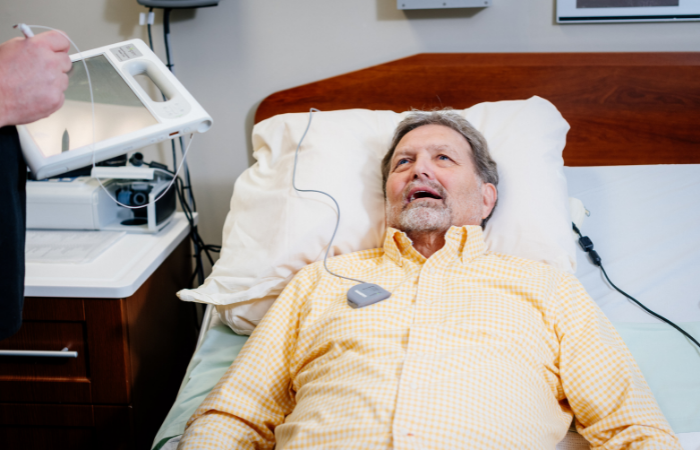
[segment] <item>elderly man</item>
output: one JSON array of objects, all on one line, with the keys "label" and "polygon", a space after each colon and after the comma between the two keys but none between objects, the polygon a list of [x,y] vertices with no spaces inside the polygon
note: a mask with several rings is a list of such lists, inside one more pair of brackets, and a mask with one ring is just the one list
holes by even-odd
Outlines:
[{"label": "elderly man", "polygon": [[549,266],[511,256],[486,252],[481,226],[490,215],[497,201],[497,172],[482,135],[455,113],[416,113],[400,123],[383,165],[388,226],[383,247],[333,258],[329,263],[335,273],[375,283],[393,293],[389,299],[358,310],[348,305],[346,293],[354,283],[331,275],[318,263],[306,267],[294,278],[263,319],[232,366],[190,420],[179,448],[366,449],[553,449],[565,435],[575,414],[578,431],[596,448],[681,449],[625,345],[605,317],[574,277]]}]

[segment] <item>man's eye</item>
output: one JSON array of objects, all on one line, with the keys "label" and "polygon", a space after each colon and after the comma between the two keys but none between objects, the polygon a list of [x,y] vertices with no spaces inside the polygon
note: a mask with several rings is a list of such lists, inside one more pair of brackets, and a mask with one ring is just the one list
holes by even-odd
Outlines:
[{"label": "man's eye", "polygon": [[444,155],[440,155],[439,154],[438,159],[450,161],[451,160],[448,156]]},{"label": "man's eye", "polygon": [[407,163],[409,162],[408,159],[404,158],[397,161],[396,166],[397,167],[405,163]]}]

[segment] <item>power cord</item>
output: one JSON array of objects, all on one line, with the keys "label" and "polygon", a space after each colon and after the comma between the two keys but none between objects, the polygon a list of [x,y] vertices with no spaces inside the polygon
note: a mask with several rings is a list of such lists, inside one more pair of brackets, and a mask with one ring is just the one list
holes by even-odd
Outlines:
[{"label": "power cord", "polygon": [[184,213],[190,225],[190,236],[195,248],[195,253],[194,258],[196,262],[196,267],[189,281],[191,287],[195,277],[198,277],[199,285],[203,284],[204,276],[204,266],[202,260],[202,253],[204,253],[212,266],[214,265],[214,261],[210,252],[217,253],[221,252],[221,246],[217,245],[205,244],[198,232],[197,226],[194,222],[193,213],[185,199],[185,193],[186,187],[179,176],[176,181],[176,192]]},{"label": "power cord", "polygon": [[[191,287],[196,277],[199,285],[204,284],[204,265],[202,259],[203,252],[212,266],[214,265],[214,260],[210,253],[220,253],[221,246],[205,244],[198,232],[198,228],[194,221],[193,214],[196,210],[196,203],[192,187],[189,168],[185,160],[183,169],[186,183],[179,177],[175,180],[176,192],[181,207],[190,225],[190,237],[192,241],[194,249],[195,268],[188,285]],[[170,43],[170,18],[171,8],[165,8],[163,14],[163,24],[165,51],[168,69],[174,73],[174,65],[171,60]],[[175,140],[171,140],[173,164],[177,168],[177,156]],[[148,27],[149,47],[154,51],[151,28],[152,20],[148,20]],[[179,142],[181,150],[185,148],[183,138],[179,137]],[[151,168],[155,164],[163,165],[158,163],[147,163]],[[149,8],[149,17],[153,12],[153,8]],[[168,101],[164,94],[163,100]]]},{"label": "power cord", "polygon": [[[170,14],[172,10],[171,8],[165,8],[163,14],[163,26],[165,50],[167,63],[166,65],[171,72],[175,75],[174,67],[171,56],[170,33]],[[184,174],[187,184],[188,194],[186,198],[190,203],[191,208],[196,212],[196,204],[191,187],[192,186],[191,181],[189,167],[187,162],[185,162],[184,169]],[[179,137],[181,152],[184,147],[183,137]],[[173,151],[174,149],[174,140],[173,142]]]},{"label": "power cord", "polygon": [[[154,51],[152,36],[152,31],[151,26],[154,21],[154,15],[153,11],[154,7],[149,9],[147,25],[149,45],[151,51]],[[173,163],[173,167],[177,167],[177,157],[176,148],[174,140],[171,140],[172,152]],[[164,102],[168,100],[165,95],[161,93]]]},{"label": "power cord", "polygon": [[152,6],[149,10],[149,13],[147,22],[147,26],[149,43],[149,47],[153,50],[153,43],[152,38],[151,27],[153,19],[153,10]]},{"label": "power cord", "polygon": [[689,339],[700,349],[700,343],[688,333],[671,321],[651,310],[645,306],[640,302],[628,294],[617,287],[609,278],[602,264],[602,260],[598,253],[594,249],[594,245],[591,239],[587,236],[583,236],[576,225],[572,223],[573,230],[578,234],[579,238],[578,240],[579,244],[584,251],[589,254],[590,259],[593,264],[601,268],[603,274],[608,282],[613,288],[640,307],[649,314],[670,325]]}]

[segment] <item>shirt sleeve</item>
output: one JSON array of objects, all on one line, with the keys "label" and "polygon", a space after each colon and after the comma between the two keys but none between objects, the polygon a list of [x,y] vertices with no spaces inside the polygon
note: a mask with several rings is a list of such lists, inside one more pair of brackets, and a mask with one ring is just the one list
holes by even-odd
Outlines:
[{"label": "shirt sleeve", "polygon": [[558,289],[559,318],[556,331],[560,341],[560,357],[559,366],[562,385],[570,406],[574,413],[578,432],[591,443],[591,450],[642,449],[672,449],[683,450],[658,406],[641,372],[625,344],[608,319],[575,278],[567,274]]},{"label": "shirt sleeve", "polygon": [[290,365],[297,339],[302,304],[314,284],[309,270],[302,270],[283,291],[251,335],[239,355],[221,379],[189,420],[178,449],[272,449],[275,444],[274,428],[282,423],[295,406],[295,399],[291,388]]}]

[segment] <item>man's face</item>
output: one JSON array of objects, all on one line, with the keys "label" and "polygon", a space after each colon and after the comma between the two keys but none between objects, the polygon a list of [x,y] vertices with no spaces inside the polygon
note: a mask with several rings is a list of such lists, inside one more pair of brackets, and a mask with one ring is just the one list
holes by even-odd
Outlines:
[{"label": "man's face", "polygon": [[386,202],[387,225],[408,233],[422,233],[440,231],[446,231],[450,226],[477,225],[490,214],[496,199],[495,186],[481,181],[475,171],[471,155],[472,150],[468,142],[460,133],[442,125],[425,125],[411,131],[404,136],[396,147],[392,160],[386,186],[387,197]]}]

